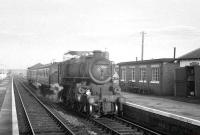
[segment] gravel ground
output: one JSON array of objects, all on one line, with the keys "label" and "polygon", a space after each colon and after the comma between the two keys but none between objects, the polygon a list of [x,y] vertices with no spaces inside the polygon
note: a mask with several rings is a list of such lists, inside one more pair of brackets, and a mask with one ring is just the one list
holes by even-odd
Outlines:
[{"label": "gravel ground", "polygon": [[[60,103],[53,103],[53,107],[56,112],[59,113],[60,116],[66,120],[67,121],[63,123],[65,123],[73,130],[75,129],[76,130],[76,134],[79,135],[106,135],[106,133],[101,129],[94,125],[90,122],[86,120],[86,119],[79,116],[74,112],[70,110],[66,109],[64,109],[62,108]],[[47,103],[52,105],[52,102],[47,100],[49,102]]]},{"label": "gravel ground", "polygon": [[57,104],[55,108],[55,109],[60,115],[62,117],[69,123],[74,127],[72,128],[75,128],[79,130],[78,135],[102,135],[106,133],[103,132],[98,128],[88,121],[86,119],[82,118],[73,112],[69,110],[66,110],[59,106],[59,104]]}]

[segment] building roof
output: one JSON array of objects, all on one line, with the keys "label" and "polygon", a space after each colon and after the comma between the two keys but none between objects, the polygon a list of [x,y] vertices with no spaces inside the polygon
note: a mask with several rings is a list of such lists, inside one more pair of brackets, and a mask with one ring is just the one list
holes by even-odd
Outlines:
[{"label": "building roof", "polygon": [[196,49],[190,52],[185,54],[186,55],[183,55],[180,57],[176,59],[181,60],[194,59],[200,59],[200,48],[199,48],[197,49]]},{"label": "building roof", "polygon": [[27,69],[36,69],[47,68],[53,65],[56,65],[60,63],[61,62],[52,62],[54,63],[43,64],[39,63],[32,66]]},{"label": "building roof", "polygon": [[29,69],[33,68],[37,68],[43,66],[43,64],[39,63],[36,64],[28,68]]},{"label": "building roof", "polygon": [[122,62],[117,64],[120,65],[126,65],[139,64],[146,64],[157,63],[168,62],[172,62],[175,60],[172,58],[162,58],[160,59],[153,59],[140,61],[136,61]]}]

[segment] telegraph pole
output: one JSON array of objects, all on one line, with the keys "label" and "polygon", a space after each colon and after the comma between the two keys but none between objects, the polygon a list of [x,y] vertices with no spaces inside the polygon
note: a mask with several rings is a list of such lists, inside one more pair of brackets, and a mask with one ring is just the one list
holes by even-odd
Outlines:
[{"label": "telegraph pole", "polygon": [[143,31],[141,32],[142,36],[142,48],[141,57],[141,61],[143,61],[144,49],[144,34],[147,34]]}]

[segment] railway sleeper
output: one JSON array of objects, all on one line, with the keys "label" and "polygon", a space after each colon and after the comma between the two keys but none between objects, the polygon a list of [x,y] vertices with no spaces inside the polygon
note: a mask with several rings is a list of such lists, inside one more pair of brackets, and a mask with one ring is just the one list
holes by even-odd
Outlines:
[{"label": "railway sleeper", "polygon": [[140,132],[136,132],[132,133],[124,133],[120,135],[145,135],[140,133]]},{"label": "railway sleeper", "polygon": [[51,132],[57,133],[61,133],[65,131],[63,130],[62,129],[57,127],[51,128],[43,128],[39,127],[41,128],[34,128],[32,129],[36,132],[34,133],[53,133]]},{"label": "railway sleeper", "polygon": [[32,126],[33,128],[44,129],[48,129],[46,128],[53,129],[51,128],[55,129],[59,129],[61,128],[57,125],[51,125],[51,126],[39,124],[34,124],[33,122]]},{"label": "railway sleeper", "polygon": [[132,127],[128,127],[119,123],[115,123],[103,122],[99,121],[102,123],[106,125],[109,125],[110,127],[119,129],[122,128],[126,128],[130,129]]},{"label": "railway sleeper", "polygon": [[116,131],[119,131],[117,132],[124,133],[136,133],[138,131],[130,130],[125,130],[127,129],[123,130],[125,129],[121,129]]},{"label": "railway sleeper", "polygon": [[112,127],[112,129],[118,130],[122,129],[123,130],[127,130],[138,131],[136,130],[135,130],[129,127]]},{"label": "railway sleeper", "polygon": [[67,134],[63,131],[59,132],[35,132],[35,134],[40,135],[51,135],[49,134],[56,135],[64,135],[62,134],[66,135]]},{"label": "railway sleeper", "polygon": [[[66,135],[66,133],[41,133],[41,135]],[[40,135],[39,133],[38,135]]]},{"label": "railway sleeper", "polygon": [[[46,119],[49,118],[49,115],[48,114],[44,114],[48,112],[37,112],[36,114],[35,112],[33,113],[33,112],[28,112],[31,117],[39,118],[38,116],[42,116],[43,119],[47,118]],[[41,117],[40,118],[41,118]]]},{"label": "railway sleeper", "polygon": [[49,118],[49,120],[45,119],[47,120],[43,120],[41,119],[43,118],[39,119],[30,118],[30,121],[33,123],[37,123],[48,124],[52,124],[56,123],[56,122]]},{"label": "railway sleeper", "polygon": [[59,125],[55,123],[50,123],[52,122],[48,123],[38,122],[32,122],[32,126],[36,126],[47,127],[57,127]]}]

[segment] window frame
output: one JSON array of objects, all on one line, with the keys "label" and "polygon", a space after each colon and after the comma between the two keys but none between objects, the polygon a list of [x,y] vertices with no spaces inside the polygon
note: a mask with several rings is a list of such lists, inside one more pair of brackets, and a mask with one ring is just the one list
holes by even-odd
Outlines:
[{"label": "window frame", "polygon": [[147,82],[147,78],[146,67],[143,66],[139,68],[139,82],[143,82],[146,83]]},{"label": "window frame", "polygon": [[151,70],[151,83],[159,83],[160,81],[160,67],[152,67]]},{"label": "window frame", "polygon": [[135,74],[136,74],[135,70],[135,66],[130,66],[129,68],[131,71],[131,80],[129,81],[136,82],[136,78],[135,80],[136,76]]}]

